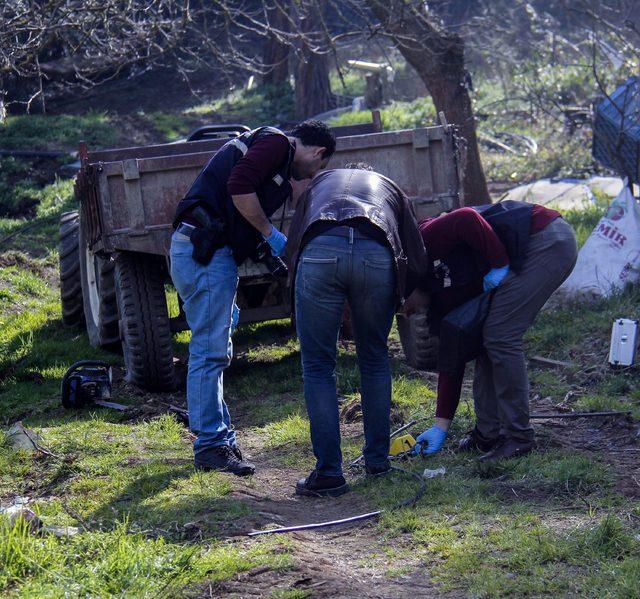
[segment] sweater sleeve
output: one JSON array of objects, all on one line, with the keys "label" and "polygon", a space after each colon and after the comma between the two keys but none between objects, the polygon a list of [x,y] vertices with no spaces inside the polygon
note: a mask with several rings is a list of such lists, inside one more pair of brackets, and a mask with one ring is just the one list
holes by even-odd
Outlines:
[{"label": "sweater sleeve", "polygon": [[268,178],[273,176],[282,166],[287,159],[289,148],[289,142],[283,135],[273,134],[256,140],[249,148],[247,152],[235,165],[231,171],[227,184],[228,192],[232,195],[240,195],[254,193]]},{"label": "sweater sleeve", "polygon": [[449,213],[420,223],[420,231],[426,247],[430,260],[445,258],[455,247],[464,243],[484,258],[491,268],[500,268],[509,264],[508,254],[503,244],[488,222],[475,210],[465,207],[453,211]]},{"label": "sweater sleeve", "polygon": [[440,372],[438,378],[438,384],[436,410],[436,417],[452,420],[456,412],[460,399],[462,386],[464,375],[464,369],[454,375]]}]

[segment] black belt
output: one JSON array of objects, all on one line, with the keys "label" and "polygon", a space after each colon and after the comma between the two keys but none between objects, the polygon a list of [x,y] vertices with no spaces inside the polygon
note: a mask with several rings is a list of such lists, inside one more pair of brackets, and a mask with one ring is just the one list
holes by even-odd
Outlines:
[{"label": "black belt", "polygon": [[196,228],[195,226],[182,222],[181,222],[176,229],[176,232],[180,233],[190,238],[191,240],[191,237]]},{"label": "black belt", "polygon": [[337,226],[319,234],[319,236],[326,235],[343,237],[353,239],[372,239],[372,237],[363,233],[358,229],[354,227],[344,226]]}]

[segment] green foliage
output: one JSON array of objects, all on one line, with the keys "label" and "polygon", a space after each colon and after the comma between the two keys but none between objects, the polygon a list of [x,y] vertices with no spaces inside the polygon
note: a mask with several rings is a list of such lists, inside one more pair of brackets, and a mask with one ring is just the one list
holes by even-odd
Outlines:
[{"label": "green foliage", "polygon": [[513,181],[513,185],[549,177],[583,177],[593,172],[595,167],[590,148],[590,137],[586,131],[581,131],[570,137],[555,123],[542,120],[535,126],[527,127],[524,131],[516,125],[504,122],[483,123],[478,127],[480,136],[484,130],[491,134],[501,131],[508,131],[512,133],[526,133],[538,142],[538,153],[521,156],[513,154],[494,152],[481,147],[481,157],[487,180]]},{"label": "green foliage", "polygon": [[604,215],[611,201],[609,197],[596,190],[594,194],[597,200],[596,204],[580,210],[576,209],[562,211],[563,218],[572,226],[576,234],[579,248],[583,245],[594,229],[599,221]]},{"label": "green foliage", "polygon": [[0,157],[0,217],[13,217],[22,216],[28,213],[37,203],[35,196],[34,184],[30,177],[30,165],[23,160],[13,157]]},{"label": "green foliage", "polygon": [[[405,129],[427,126],[435,122],[436,114],[433,102],[430,97],[424,97],[411,102],[393,102],[387,107],[380,110],[382,125],[385,131]],[[364,111],[346,112],[331,120],[330,125],[339,126],[371,122],[371,110]]]},{"label": "green foliage", "polygon": [[155,111],[150,113],[139,113],[138,116],[147,121],[162,137],[165,142],[175,141],[179,139],[186,138],[189,133],[199,125],[199,119],[191,114]]},{"label": "green foliage", "polygon": [[240,89],[221,99],[189,109],[184,113],[188,115],[200,115],[212,113],[216,116],[218,121],[228,121],[230,117],[240,119],[242,124],[253,127],[285,121],[291,121],[294,117],[293,89],[288,83],[281,86],[269,86],[265,85],[256,87],[250,90]]},{"label": "green foliage", "polygon": [[0,147],[8,149],[51,150],[67,150],[72,151],[77,149],[79,141],[84,140],[93,148],[114,145],[119,138],[119,130],[105,113],[89,113],[84,115],[33,115],[9,116],[4,123],[0,124]]},{"label": "green foliage", "polygon": [[364,96],[366,88],[366,81],[364,72],[353,69],[351,70],[343,70],[341,79],[336,69],[330,72],[330,82],[331,90],[339,94],[350,96]]}]

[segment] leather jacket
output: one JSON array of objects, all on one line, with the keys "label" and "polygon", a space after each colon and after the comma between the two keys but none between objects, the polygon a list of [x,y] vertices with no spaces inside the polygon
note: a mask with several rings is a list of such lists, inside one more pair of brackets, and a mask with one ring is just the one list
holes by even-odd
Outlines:
[{"label": "leather jacket", "polygon": [[292,290],[299,255],[306,241],[305,234],[312,225],[320,221],[335,222],[337,227],[359,218],[367,220],[381,230],[395,259],[397,294],[400,304],[422,280],[426,280],[427,264],[426,253],[412,206],[408,198],[396,184],[379,173],[356,169],[334,169],[325,171],[317,175],[299,200],[289,230],[287,246],[287,256]]}]

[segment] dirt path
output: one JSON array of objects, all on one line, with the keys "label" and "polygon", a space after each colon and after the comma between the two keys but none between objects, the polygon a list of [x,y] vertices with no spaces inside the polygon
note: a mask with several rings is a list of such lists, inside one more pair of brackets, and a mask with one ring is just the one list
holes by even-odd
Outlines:
[{"label": "dirt path", "polygon": [[[271,590],[276,587],[311,591],[311,597],[377,598],[402,597],[437,597],[454,596],[441,593],[417,561],[410,563],[396,563],[386,553],[394,542],[380,536],[374,521],[320,530],[289,533],[286,538],[293,542],[292,553],[294,568],[279,573],[258,568],[212,588],[215,596],[238,597],[268,596]],[[232,495],[251,506],[250,513],[234,524],[235,533],[239,535],[236,541],[247,546],[251,541],[245,536],[247,531],[338,519],[370,511],[376,507],[368,503],[357,493],[349,493],[337,498],[315,498],[299,497],[294,494],[294,482],[309,472],[284,467],[274,457],[278,450],[266,451],[258,435],[244,433],[242,437],[243,447],[256,465],[256,474],[250,482],[241,481]],[[411,573],[404,575],[390,575],[389,570],[403,567]]]}]

